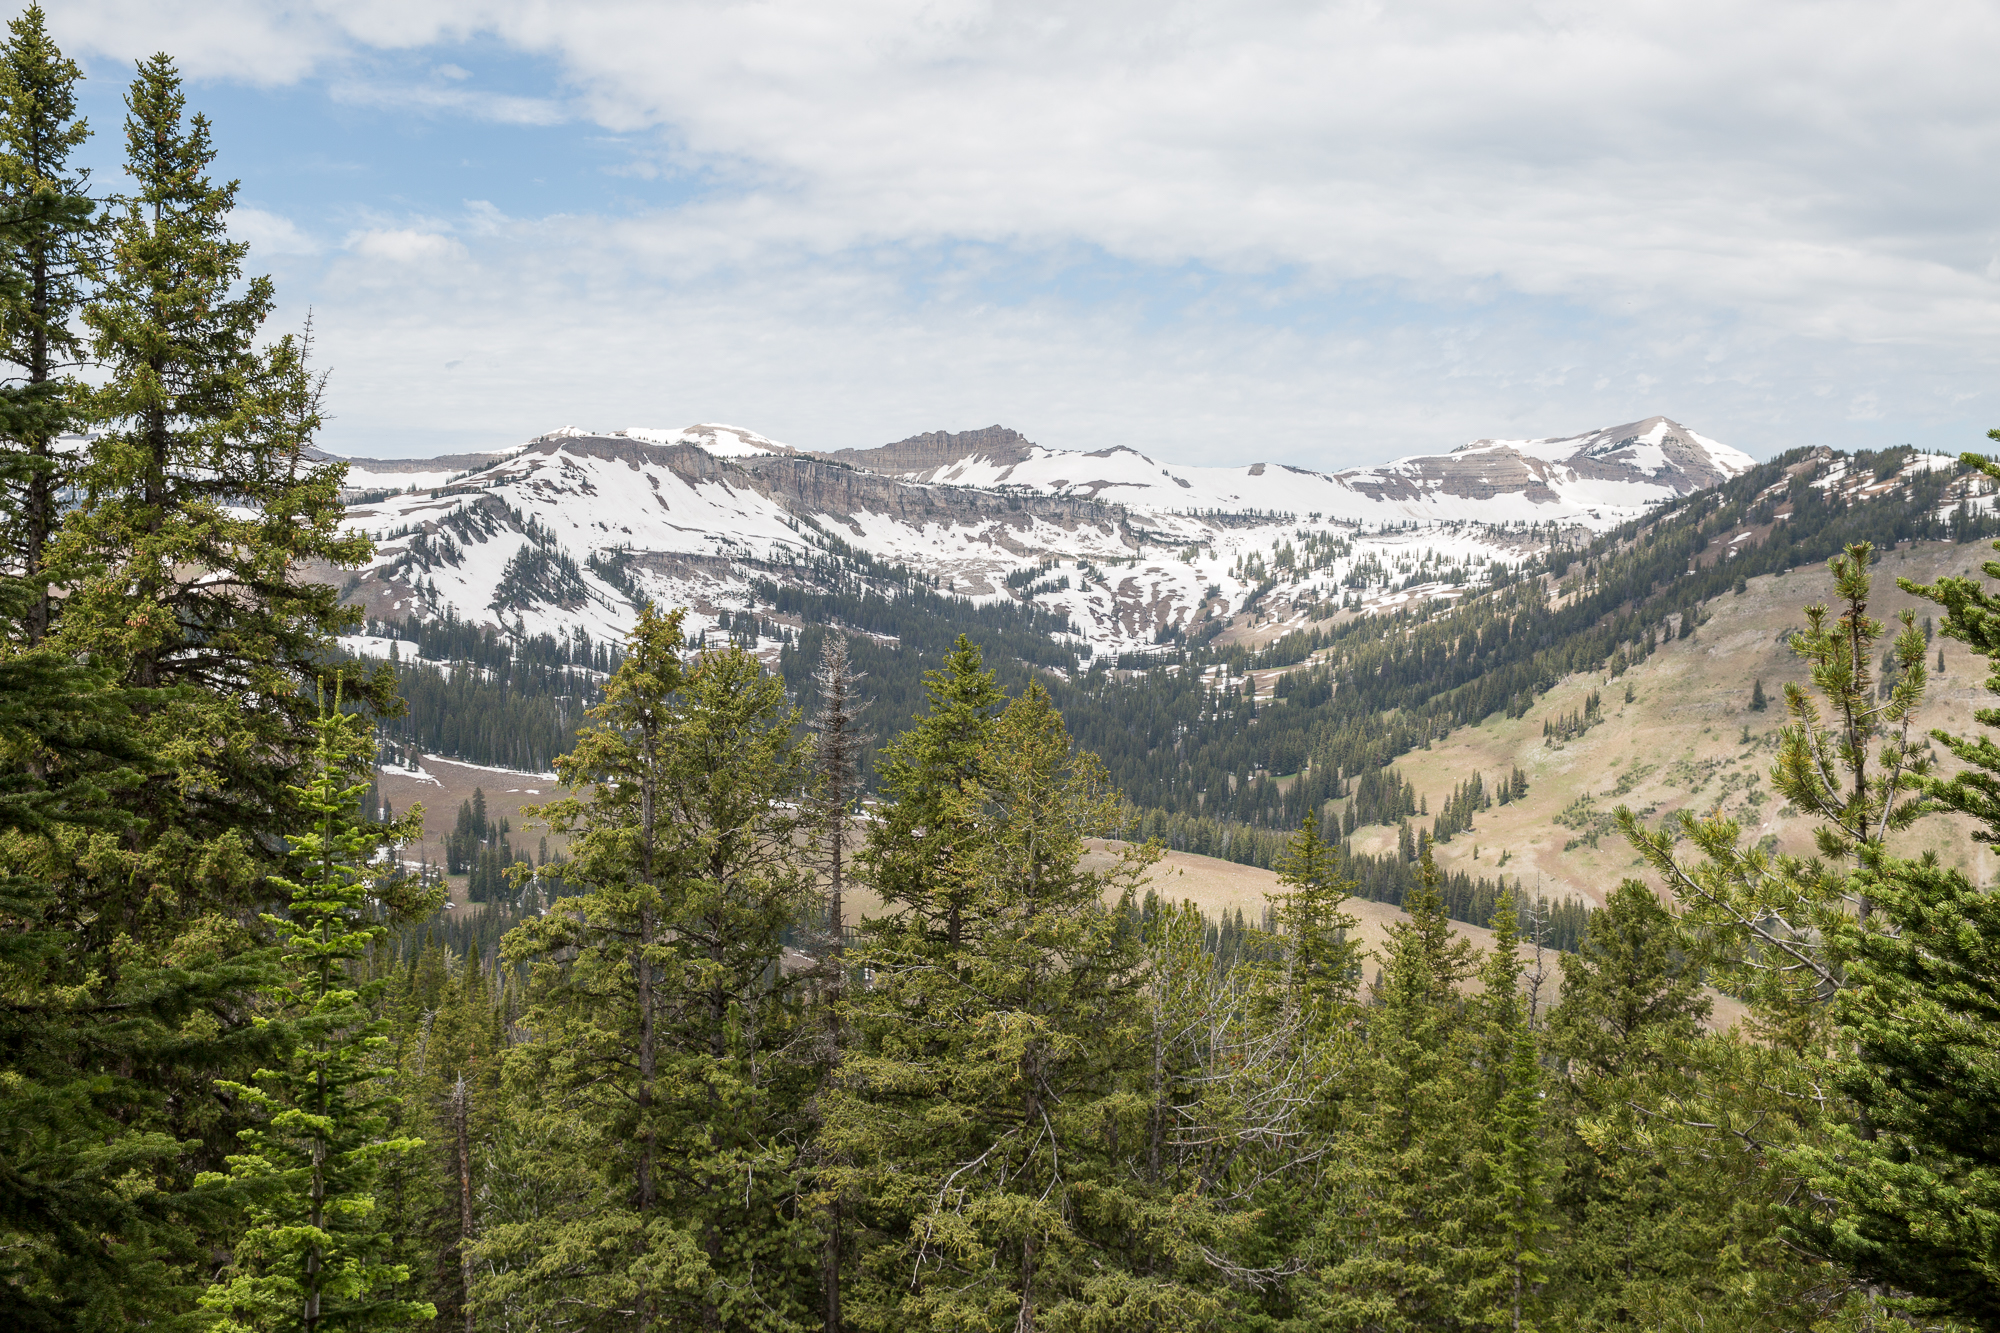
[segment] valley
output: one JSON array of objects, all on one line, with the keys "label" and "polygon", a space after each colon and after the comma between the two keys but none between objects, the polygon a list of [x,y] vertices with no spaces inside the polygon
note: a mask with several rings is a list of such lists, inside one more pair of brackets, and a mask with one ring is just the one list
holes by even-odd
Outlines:
[{"label": "valley", "polygon": [[[1990,490],[1947,459],[1902,450],[1858,458],[1811,450],[1755,467],[1677,424],[1658,419],[1573,441],[1529,442],[1550,456],[1631,455],[1649,437],[1698,442],[1713,473],[1663,453],[1669,486],[1638,507],[1595,506],[1518,473],[1523,446],[1478,442],[1455,455],[1336,475],[1346,509],[1274,518],[1105,506],[1104,494],[1166,487],[1209,499],[1271,498],[1255,468],[1141,484],[1121,454],[1058,456],[999,428],[817,458],[732,428],[546,437],[522,451],[457,459],[461,472],[359,468],[350,485],[407,477],[438,492],[354,499],[356,517],[444,515],[412,535],[388,539],[348,595],[370,612],[371,635],[349,643],[378,659],[436,629],[440,642],[484,635],[483,658],[404,657],[497,705],[528,685],[486,688],[533,643],[569,662],[560,712],[569,728],[615,658],[622,604],[595,597],[561,637],[544,630],[578,608],[529,598],[512,625],[406,614],[413,552],[458,553],[452,576],[473,592],[558,531],[632,532],[615,569],[625,593],[684,595],[691,643],[740,643],[783,672],[801,706],[813,704],[804,674],[826,632],[845,632],[861,669],[876,744],[920,709],[919,675],[960,629],[981,644],[1011,690],[1037,677],[1053,690],[1080,743],[1103,754],[1141,832],[1169,845],[1160,887],[1211,914],[1261,916],[1275,856],[1308,808],[1346,836],[1345,851],[1379,866],[1371,914],[1395,917],[1408,847],[1354,792],[1369,771],[1407,789],[1409,829],[1428,837],[1453,794],[1479,775],[1485,800],[1433,848],[1440,869],[1469,886],[1461,929],[1483,930],[1482,904],[1500,887],[1592,909],[1626,876],[1658,885],[1612,824],[1621,804],[1651,824],[1680,809],[1728,812],[1763,846],[1808,855],[1811,825],[1768,791],[1785,687],[1806,674],[1787,644],[1805,603],[1830,594],[1822,553],[1860,536],[1882,540],[1874,614],[1935,611],[1893,586],[1975,568],[1994,520]],[[523,854],[539,845],[519,811],[553,791],[549,775],[425,753],[421,776],[386,764],[379,787],[398,811],[424,800],[430,820],[418,857],[441,866],[444,834],[476,784]],[[1966,732],[1986,694],[1960,649],[1940,642],[1948,667],[1934,682],[1919,724]],[[660,507],[708,503],[683,538],[714,543],[713,554],[641,552],[635,494]],[[1936,850],[1984,883],[1994,878],[1991,849],[1937,817],[1900,836],[1900,850]],[[1478,488],[1487,505],[1552,507],[1552,518],[1479,523],[1399,517],[1409,505],[1450,507]],[[1190,612],[1180,595],[1201,580],[1201,632],[1142,645],[1141,627]],[[765,557],[747,555],[745,495],[795,509],[771,520]],[[837,481],[847,536],[820,541],[799,498],[827,499]],[[1499,453],[1510,466],[1468,481],[1465,461]],[[590,571],[615,568],[579,535]],[[527,534],[493,574],[514,522]],[[1498,802],[1492,794],[1516,772],[1526,788]],[[514,509],[516,496],[541,496],[544,511]],[[851,919],[871,908],[864,890],[850,897]],[[559,753],[560,727],[536,753]]]}]

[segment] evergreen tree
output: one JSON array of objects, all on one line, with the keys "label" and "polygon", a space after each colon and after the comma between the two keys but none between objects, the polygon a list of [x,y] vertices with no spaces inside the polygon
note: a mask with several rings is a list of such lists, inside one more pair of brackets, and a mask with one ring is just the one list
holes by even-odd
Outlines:
[{"label": "evergreen tree", "polygon": [[[855,722],[863,705],[855,697],[858,677],[849,664],[846,636],[832,631],[825,638],[817,676],[820,704],[815,750],[817,818],[827,889],[821,1017],[824,1024],[823,1089],[839,1077],[839,1065],[847,1034],[840,1017],[846,982],[844,877],[851,810],[859,794],[861,736]],[[836,1191],[821,1190],[821,1321],[826,1333],[837,1333],[842,1325],[840,1293],[842,1270],[847,1254],[845,1215],[847,1201]]]},{"label": "evergreen tree", "polygon": [[1565,1150],[1553,1196],[1567,1220],[1564,1248],[1552,1279],[1564,1306],[1604,1326],[1643,1326],[1642,1310],[1670,1306],[1690,1292],[1689,1276],[1715,1270],[1714,1256],[1726,1241],[1687,1193],[1714,1185],[1680,1171],[1635,1115],[1631,1106],[1690,1093],[1683,1068],[1712,1006],[1693,969],[1677,959],[1678,933],[1672,916],[1647,885],[1628,878],[1592,913],[1581,949],[1562,958],[1562,996],[1550,1019],[1545,1041],[1561,1072],[1553,1090],[1564,1126]]},{"label": "evergreen tree", "polygon": [[[125,696],[103,668],[80,665],[47,648],[0,650],[0,995],[0,1068],[6,1111],[0,1135],[0,1322],[21,1330],[110,1329],[176,1315],[197,1295],[186,1268],[202,1237],[196,1222],[216,1223],[216,1211],[176,1169],[184,1146],[149,1117],[155,1097],[142,1068],[201,1066],[243,1036],[218,1019],[257,970],[247,960],[219,964],[212,954],[191,950],[172,967],[149,966],[88,947],[65,886],[73,845],[81,837],[118,838],[130,828],[117,802],[154,763],[137,736]],[[34,590],[21,578],[0,576],[0,612],[12,617],[31,604]]]},{"label": "evergreen tree", "polygon": [[966,888],[959,919],[963,948],[936,966],[921,901],[871,931],[860,960],[873,971],[874,987],[852,1002],[858,1037],[825,1131],[869,1215],[859,1271],[843,1295],[853,1327],[1050,1328],[1143,1323],[1169,1327],[1215,1313],[1215,1305],[1188,1282],[1190,1255],[1172,1211],[1146,1183],[1141,1163],[1149,1140],[1143,1097],[1140,940],[1124,913],[1106,906],[1105,894],[1131,887],[1153,854],[1130,848],[1111,872],[1084,869],[1085,839],[1114,830],[1119,809],[1094,758],[1075,751],[1045,689],[1033,684],[994,723],[968,784],[945,791],[937,818],[955,832],[950,870]]},{"label": "evergreen tree", "polygon": [[[166,61],[150,62],[129,100],[128,141],[141,194],[127,204],[96,300],[82,314],[110,376],[88,405],[114,427],[63,480],[78,496],[17,602],[23,642],[51,629],[21,663],[91,662],[88,716],[115,717],[128,763],[117,779],[115,824],[72,802],[8,849],[8,867],[36,886],[20,906],[21,939],[41,949],[35,986],[51,1003],[24,1006],[15,1020],[65,1032],[14,1071],[33,1070],[41,1112],[24,1095],[18,1125],[56,1127],[14,1170],[48,1217],[93,1215],[88,1260],[65,1222],[16,1253],[33,1289],[73,1305],[74,1323],[154,1322],[184,1316],[234,1233],[222,1193],[193,1188],[197,1173],[218,1168],[250,1105],[213,1094],[218,1077],[242,1082],[271,1061],[280,1027],[252,1025],[254,990],[268,979],[255,912],[282,895],[268,879],[305,816],[298,794],[312,774],[314,706],[310,688],[340,618],[335,590],[296,579],[308,558],[358,558],[366,541],[339,536],[338,470],[304,466],[313,421],[297,345],[254,353],[254,310],[229,300],[242,250],[223,237],[228,198],[205,183],[206,124],[181,125],[178,81]],[[63,159],[76,140],[70,70],[29,13],[13,25],[4,61],[6,188],[19,210],[6,233],[6,349],[28,383],[0,397],[0,432],[28,456],[71,419],[60,381],[87,203]],[[33,492],[46,467],[9,468],[23,488],[7,492],[9,534],[39,532]],[[229,348],[204,352],[216,373],[195,380],[181,373],[205,320]],[[33,743],[8,757],[32,776],[50,760]],[[50,583],[65,587],[58,617],[35,609]],[[418,905],[393,878],[382,886],[392,908]],[[381,702],[392,682],[379,675],[366,693]],[[82,764],[72,776],[98,781],[104,773]]]},{"label": "evergreen tree", "polygon": [[[1910,732],[1927,683],[1922,635],[1908,612],[1892,647],[1898,675],[1886,699],[1879,696],[1870,664],[1884,625],[1869,616],[1871,546],[1860,542],[1829,562],[1842,612],[1833,618],[1823,603],[1805,607],[1807,628],[1792,639],[1793,650],[1810,663],[1818,703],[1801,685],[1787,685],[1786,700],[1793,722],[1782,730],[1773,787],[1815,821],[1819,859],[1775,854],[1739,845],[1740,825],[1718,814],[1704,819],[1684,810],[1654,834],[1621,808],[1618,818],[1629,840],[1662,875],[1696,934],[1701,960],[1727,969],[1783,1043],[1803,1052],[1824,1037],[1825,1003],[1843,982],[1826,948],[1850,916],[1865,922],[1872,909],[1856,873],[1890,833],[1908,826],[1924,808],[1912,795],[1928,776],[1930,760]],[[1680,860],[1677,843],[1699,852],[1699,860]]]},{"label": "evergreen tree", "polygon": [[1462,1298],[1468,1237],[1466,1156],[1470,1092],[1455,1054],[1461,1047],[1463,1016],[1454,989],[1474,971],[1471,946],[1451,932],[1438,890],[1440,876],[1432,859],[1423,859],[1418,883],[1405,900],[1407,919],[1393,924],[1369,1019],[1369,1061],[1348,1131],[1333,1150],[1339,1168],[1330,1182],[1317,1263],[1307,1280],[1301,1302],[1320,1326],[1344,1329],[1406,1329],[1444,1325],[1458,1316]]},{"label": "evergreen tree", "polygon": [[849,817],[859,794],[859,760],[863,738],[857,727],[857,717],[867,705],[856,698],[857,675],[849,664],[845,635],[830,632],[825,638],[817,676],[820,704],[814,755],[818,778],[823,850],[828,897],[827,933],[830,951],[837,956],[842,947],[845,908],[842,897]]},{"label": "evergreen tree", "polygon": [[1474,1029],[1468,1033],[1471,1064],[1480,1074],[1472,1108],[1478,1132],[1478,1157],[1470,1164],[1468,1238],[1461,1317],[1474,1326],[1517,1329],[1531,1327],[1547,1259],[1545,1236],[1553,1229],[1548,1198],[1538,1041],[1521,985],[1524,970],[1518,950],[1519,913],[1512,892],[1501,893],[1491,921],[1495,939],[1479,966],[1480,991],[1474,1003]]},{"label": "evergreen tree", "polygon": [[490,1226],[475,1248],[487,1268],[479,1299],[491,1309],[532,1321],[554,1313],[581,1327],[762,1327],[798,1318],[810,1304],[809,1230],[797,1217],[796,1149],[812,1066],[787,1046],[797,1032],[796,969],[781,964],[782,934],[806,915],[812,881],[802,813],[808,775],[781,684],[737,646],[682,663],[682,617],[645,608],[590,727],[557,766],[566,787],[592,792],[531,811],[572,838],[566,897],[507,937],[506,959],[533,968],[523,1025],[536,1038],[509,1050],[506,1075],[517,1118],[543,1122],[537,1132],[579,1154],[593,1187],[533,1221]]},{"label": "evergreen tree", "polygon": [[[308,453],[319,419],[320,378],[308,366],[309,342],[287,336],[261,351],[254,340],[274,298],[267,278],[242,279],[245,246],[226,237],[237,186],[213,184],[205,174],[215,154],[206,118],[186,115],[179,74],[166,56],[144,61],[127,97],[127,170],[137,185],[111,223],[104,284],[82,315],[108,379],[92,394],[91,413],[108,426],[76,478],[81,498],[49,553],[53,575],[71,586],[61,617],[66,645],[115,655],[130,686],[166,691],[145,703],[144,714],[166,744],[184,753],[184,769],[135,795],[134,807],[161,830],[176,828],[198,844],[228,831],[270,842],[295,825],[290,795],[311,746],[312,683],[333,634],[359,620],[331,586],[295,577],[314,560],[350,567],[366,558],[368,540],[343,529],[339,464],[316,463]],[[386,669],[353,684],[354,703],[374,711],[388,706],[394,678]]]},{"label": "evergreen tree", "polygon": [[1749,706],[1750,710],[1761,712],[1766,710],[1768,703],[1761,677],[1754,679]]},{"label": "evergreen tree", "polygon": [[1320,839],[1317,816],[1308,813],[1276,868],[1281,889],[1272,896],[1273,923],[1286,944],[1288,965],[1288,990],[1302,1010],[1323,1022],[1330,1021],[1337,1007],[1354,999],[1359,978],[1360,944],[1351,934],[1358,920],[1340,909],[1357,885],[1341,875],[1337,847]]},{"label": "evergreen tree", "polygon": [[296,795],[316,821],[291,839],[298,877],[271,880],[290,897],[285,914],[264,917],[278,941],[283,979],[266,991],[270,1009],[259,1021],[284,1025],[285,1057],[247,1083],[224,1080],[220,1085],[259,1112],[259,1123],[239,1134],[247,1151],[230,1158],[228,1174],[198,1177],[197,1185],[230,1181],[248,1200],[249,1226],[234,1247],[233,1262],[200,1302],[227,1332],[389,1327],[434,1319],[433,1305],[394,1298],[386,1289],[407,1279],[407,1268],[382,1261],[391,1241],[377,1214],[374,1187],[381,1157],[422,1147],[416,1140],[384,1138],[390,1101],[379,1081],[387,1023],[371,1014],[384,982],[355,983],[351,976],[372,941],[387,932],[368,908],[374,887],[365,869],[383,835],[357,818],[357,802],[367,785],[345,780],[373,751],[372,741],[339,706],[339,686],[319,720],[314,779]]},{"label": "evergreen tree", "polygon": [[[1838,939],[1845,984],[1835,1004],[1840,1032],[1851,1053],[1835,1065],[1837,1081],[1861,1112],[1830,1144],[1803,1146],[1792,1156],[1825,1206],[1792,1213],[1794,1234],[1865,1279],[1916,1294],[1929,1309],[1984,1328],[2000,1323],[2000,1279],[1993,1260],[1996,1208],[2000,1208],[2000,1160],[1992,1076],[2000,1042],[2000,901],[1931,854],[1912,860],[1864,846],[1865,899],[1882,917],[1879,930],[1842,922]],[[1966,767],[1949,778],[1928,778],[1924,793],[1938,805],[1976,820],[1975,840],[2000,842],[2000,750],[1989,736],[1933,733]],[[1967,574],[1904,587],[1943,606],[1942,630],[1992,663],[2000,662],[2000,603],[1979,579]],[[2000,463],[1968,453],[1963,460],[1990,477],[2000,477]],[[1983,727],[2000,726],[2000,709],[1982,708],[1974,716]],[[1988,560],[1981,569],[1988,578],[2000,577],[2000,562]],[[2000,689],[2000,668],[1989,673],[1988,689]]]},{"label": "evergreen tree", "polygon": [[961,634],[939,670],[924,673],[930,710],[884,749],[877,767],[878,785],[887,806],[870,828],[860,867],[885,904],[904,915],[904,923],[953,954],[963,946],[967,888],[951,874],[964,844],[974,836],[971,824],[964,822],[962,794],[974,785],[1003,698],[992,672],[985,670],[979,649]]},{"label": "evergreen tree", "polygon": [[1491,1169],[1492,1202],[1498,1225],[1497,1269],[1502,1300],[1488,1307],[1485,1321],[1489,1326],[1510,1328],[1515,1333],[1537,1326],[1523,1312],[1532,1312],[1549,1263],[1549,1234],[1556,1229],[1550,1210],[1545,1149],[1542,1077],[1536,1034],[1525,1022],[1515,1029],[1503,1094],[1494,1112],[1489,1134],[1496,1144]]},{"label": "evergreen tree", "polygon": [[[308,821],[298,795],[312,774],[315,682],[335,631],[347,621],[334,588],[297,577],[312,560],[358,564],[367,540],[340,532],[339,467],[308,461],[317,389],[295,340],[259,353],[252,341],[271,296],[267,282],[238,285],[243,247],[225,236],[233,189],[211,186],[204,173],[212,155],[206,121],[184,117],[178,77],[164,56],[145,63],[128,97],[128,166],[137,188],[110,229],[103,285],[82,316],[107,375],[88,406],[107,426],[70,479],[78,498],[47,551],[48,580],[68,589],[46,644],[114,672],[134,721],[135,744],[158,759],[121,790],[122,830],[58,829],[45,879],[67,905],[71,967],[99,1005],[151,980],[170,1039],[154,1057],[107,1062],[132,1093],[121,1120],[130,1132],[169,1135],[181,1151],[155,1160],[149,1187],[196,1205],[192,1177],[221,1169],[251,1105],[213,1093],[217,1078],[246,1083],[266,1059],[275,1031],[251,1026],[250,989],[260,983],[258,912],[283,895],[268,878],[283,866],[285,840]],[[221,1215],[194,1209],[175,1234],[180,1273],[149,1288],[165,1303],[180,1302],[213,1251],[229,1247]],[[349,696],[366,709],[387,706],[394,679],[383,671]],[[414,884],[392,880],[382,886],[392,912],[413,906]]]},{"label": "evergreen tree", "polygon": [[1694,969],[1676,959],[1677,936],[1672,915],[1646,885],[1627,878],[1605,898],[1604,908],[1592,914],[1582,947],[1562,959],[1562,999],[1549,1020],[1549,1047],[1575,1074],[1612,1079],[1642,1072],[1662,1051],[1661,1043],[1693,1040],[1712,1010]]},{"label": "evergreen tree", "polygon": [[450,955],[432,938],[386,975],[392,999],[386,1008],[393,1030],[396,1115],[390,1135],[425,1139],[425,1152],[402,1154],[386,1161],[376,1192],[386,1225],[399,1243],[390,1258],[411,1270],[400,1295],[436,1305],[440,1324],[474,1328],[472,1243],[478,1238],[480,1218],[507,1184],[492,1167],[507,1145],[499,1074],[506,1043],[507,996],[503,968],[482,969],[478,955]]},{"label": "evergreen tree", "polygon": [[0,442],[0,482],[14,491],[9,527],[9,563],[21,572],[31,594],[19,622],[24,641],[36,644],[48,633],[53,607],[46,576],[48,548],[56,530],[64,460],[52,445],[77,419],[76,386],[61,377],[82,355],[74,324],[87,290],[83,274],[95,248],[94,205],[86,193],[88,172],[71,168],[69,158],[88,136],[87,123],[76,114],[76,87],[82,72],[50,40],[41,6],[31,5],[8,23],[8,39],[0,49],[0,196],[5,198],[6,300],[0,304],[0,356],[16,370],[19,382],[5,390],[11,412]]}]

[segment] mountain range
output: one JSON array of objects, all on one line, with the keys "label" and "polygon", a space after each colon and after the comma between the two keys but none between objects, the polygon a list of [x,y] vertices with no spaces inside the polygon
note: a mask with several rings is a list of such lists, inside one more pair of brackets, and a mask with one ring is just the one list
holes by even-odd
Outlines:
[{"label": "mountain range", "polygon": [[374,561],[345,575],[347,596],[377,622],[454,620],[532,634],[619,636],[645,599],[689,608],[689,629],[703,633],[753,605],[753,582],[814,583],[832,561],[865,570],[887,566],[975,603],[1009,600],[1040,606],[1080,653],[1117,655],[1203,635],[1239,620],[1266,634],[1327,615],[1388,609],[1415,599],[1451,598],[1495,582],[1554,543],[1603,530],[1746,471],[1751,458],[1663,416],[1566,437],[1476,440],[1446,453],[1327,473],[1274,464],[1199,468],[1165,463],[1126,447],[1087,452],[1048,449],[1005,427],[918,435],[876,448],[813,453],[726,424],[594,432],[566,426],[505,450],[414,460],[348,459],[349,517],[377,541]]}]

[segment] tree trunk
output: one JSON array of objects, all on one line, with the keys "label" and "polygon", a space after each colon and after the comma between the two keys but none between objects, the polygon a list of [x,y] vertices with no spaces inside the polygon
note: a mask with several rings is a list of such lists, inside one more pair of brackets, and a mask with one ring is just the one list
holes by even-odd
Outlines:
[{"label": "tree trunk", "polygon": [[459,1185],[459,1223],[458,1250],[461,1286],[461,1304],[465,1333],[474,1333],[474,1315],[471,1296],[472,1264],[469,1247],[473,1229],[472,1191],[470,1169],[469,1115],[470,1090],[466,1080],[462,1075],[453,1088],[452,1101]]}]

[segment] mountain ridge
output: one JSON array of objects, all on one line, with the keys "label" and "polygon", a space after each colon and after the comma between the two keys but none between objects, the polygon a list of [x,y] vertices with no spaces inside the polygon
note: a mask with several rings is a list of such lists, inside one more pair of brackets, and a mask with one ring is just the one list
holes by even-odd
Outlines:
[{"label": "mountain ridge", "polygon": [[942,591],[974,601],[1030,601],[1057,616],[1085,655],[1139,651],[1204,632],[1254,606],[1289,616],[1382,610],[1414,599],[1451,598],[1501,578],[1569,531],[1597,531],[1741,472],[1750,459],[1663,416],[1578,435],[1523,441],[1477,440],[1450,452],[1335,473],[1262,463],[1232,467],[1167,466],[1127,446],[1091,452],[1049,450],[1007,426],[920,434],[876,449],[812,452],[725,424],[599,433],[568,425],[503,450],[422,460],[349,460],[350,517],[378,541],[376,560],[350,575],[349,597],[377,620],[448,618],[533,633],[623,634],[640,599],[687,607],[694,632],[720,628],[729,612],[750,609],[753,582],[812,583],[824,561],[863,558],[899,567]]}]

